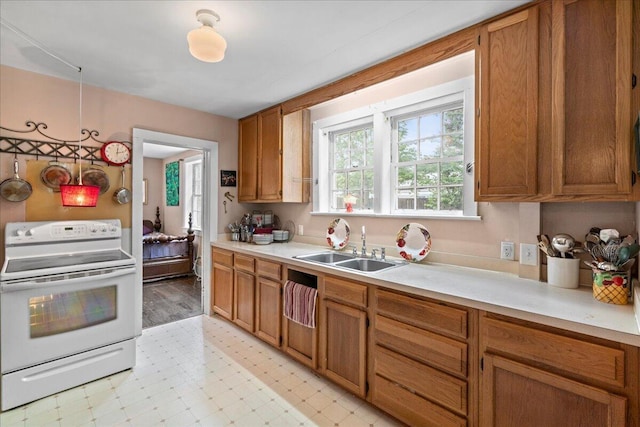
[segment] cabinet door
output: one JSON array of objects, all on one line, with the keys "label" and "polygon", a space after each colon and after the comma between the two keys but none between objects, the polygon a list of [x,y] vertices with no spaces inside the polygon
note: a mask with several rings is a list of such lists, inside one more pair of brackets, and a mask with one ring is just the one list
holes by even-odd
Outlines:
[{"label": "cabinet door", "polygon": [[322,358],[322,367],[326,376],[351,392],[361,397],[366,397],[366,312],[331,301],[324,300],[324,330],[322,335],[325,339],[324,348],[324,354]]},{"label": "cabinet door", "polygon": [[611,195],[629,193],[631,188],[631,111],[632,1],[595,0],[591,1],[562,0],[552,2],[552,94],[554,101],[552,105],[552,138],[553,152],[552,185],[554,194],[565,195]]},{"label": "cabinet door", "polygon": [[279,106],[263,112],[259,116],[259,130],[258,134],[259,144],[258,167],[258,199],[261,201],[272,201],[281,199],[282,189],[282,139],[281,110]]},{"label": "cabinet door", "polygon": [[509,426],[530,427],[549,426],[625,426],[626,412],[627,399],[598,388],[590,386],[507,359],[485,353],[482,386],[482,400],[481,425],[494,427]]},{"label": "cabinet door", "polygon": [[253,201],[257,199],[258,169],[258,116],[254,115],[239,121],[239,128],[238,161],[238,195],[239,201]]},{"label": "cabinet door", "polygon": [[[479,39],[479,63],[477,92],[479,96],[479,113],[476,152],[476,200],[482,200],[484,196],[533,196],[537,193],[538,101],[538,7],[533,7],[482,27]],[[486,200],[496,200],[496,197],[490,197]]]},{"label": "cabinet door", "polygon": [[257,312],[256,319],[256,332],[257,336],[274,346],[279,348],[281,341],[282,303],[282,283],[260,277],[258,280],[257,289],[256,308]]},{"label": "cabinet door", "polygon": [[240,326],[250,332],[254,333],[254,322],[255,280],[255,276],[241,271],[235,270],[235,287],[234,294],[235,308],[233,321]]},{"label": "cabinet door", "polygon": [[212,311],[232,321],[233,311],[233,269],[229,267],[218,264],[214,264],[213,267],[212,282],[211,303]]}]

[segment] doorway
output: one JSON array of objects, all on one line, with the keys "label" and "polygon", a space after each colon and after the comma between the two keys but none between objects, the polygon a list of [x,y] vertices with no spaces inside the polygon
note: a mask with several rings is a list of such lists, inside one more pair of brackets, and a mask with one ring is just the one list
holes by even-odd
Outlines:
[{"label": "doorway", "polygon": [[142,236],[142,226],[143,218],[144,175],[143,152],[144,144],[150,144],[184,150],[196,150],[202,153],[202,226],[200,232],[200,251],[201,261],[200,276],[202,289],[201,296],[201,309],[204,314],[209,314],[209,306],[205,302],[210,299],[209,275],[211,263],[210,252],[206,249],[210,247],[211,237],[217,235],[217,206],[216,202],[218,189],[215,179],[218,166],[218,142],[210,141],[134,128],[133,133],[133,196],[132,203],[133,209],[132,216],[132,254],[138,261],[136,267],[136,331],[139,335],[142,331],[142,314],[143,298],[142,275],[142,240],[134,236]]}]

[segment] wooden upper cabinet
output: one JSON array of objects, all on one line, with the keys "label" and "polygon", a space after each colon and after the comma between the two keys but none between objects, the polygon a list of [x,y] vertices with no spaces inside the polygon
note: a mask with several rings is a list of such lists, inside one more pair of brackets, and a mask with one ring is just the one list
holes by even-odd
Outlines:
[{"label": "wooden upper cabinet", "polygon": [[241,120],[239,127],[239,184],[239,202],[309,202],[310,152],[310,133],[309,110],[303,110],[295,112],[283,117],[281,107],[277,106]]},{"label": "wooden upper cabinet", "polygon": [[520,196],[535,195],[537,190],[538,62],[539,53],[538,16],[538,7],[533,7],[484,26],[480,29],[477,57],[479,84],[477,88],[479,110],[476,152],[476,200],[482,200],[484,196]]},{"label": "wooden upper cabinet", "polygon": [[254,115],[240,120],[239,125],[238,164],[238,195],[239,201],[251,201],[256,200],[257,196],[258,151],[258,116]]},{"label": "wooden upper cabinet", "polygon": [[278,106],[261,113],[258,117],[258,138],[259,142],[258,149],[258,200],[263,201],[277,201],[281,199],[282,179],[282,131],[281,108]]},{"label": "wooden upper cabinet", "polygon": [[552,1],[552,148],[552,190],[555,195],[612,195],[629,193],[631,189],[631,149],[632,11],[632,2],[603,0],[581,1]]}]

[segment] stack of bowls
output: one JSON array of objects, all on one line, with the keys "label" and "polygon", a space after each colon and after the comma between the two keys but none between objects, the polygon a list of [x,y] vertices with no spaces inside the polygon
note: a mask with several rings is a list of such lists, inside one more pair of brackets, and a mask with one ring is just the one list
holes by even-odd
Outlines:
[{"label": "stack of bowls", "polygon": [[265,245],[269,244],[273,242],[273,235],[271,234],[253,234],[253,242],[259,245]]},{"label": "stack of bowls", "polygon": [[273,235],[273,240],[276,241],[282,242],[283,241],[288,241],[289,237],[289,231],[287,230],[274,230],[272,231]]}]

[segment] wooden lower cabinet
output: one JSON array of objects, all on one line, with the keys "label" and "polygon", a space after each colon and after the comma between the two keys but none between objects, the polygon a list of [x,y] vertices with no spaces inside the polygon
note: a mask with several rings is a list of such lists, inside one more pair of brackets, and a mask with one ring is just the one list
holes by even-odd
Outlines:
[{"label": "wooden lower cabinet", "polygon": [[254,275],[246,272],[235,270],[235,277],[234,300],[234,312],[233,321],[240,326],[250,332],[254,332],[255,321],[255,285],[256,279]]},{"label": "wooden lower cabinet", "polygon": [[214,249],[212,254],[213,262],[213,273],[211,277],[211,300],[210,305],[213,312],[231,321],[233,317],[234,275],[232,264],[233,254],[227,251]]},{"label": "wooden lower cabinet", "polygon": [[281,341],[282,309],[282,282],[260,277],[257,280],[256,309],[256,335],[263,340],[276,347],[280,347]]},{"label": "wooden lower cabinet", "polygon": [[554,426],[609,427],[626,425],[627,399],[604,390],[575,381],[498,356],[489,354],[484,356],[483,387],[482,393],[483,399],[481,426],[509,427],[514,426],[525,427]]},{"label": "wooden lower cabinet", "polygon": [[324,353],[322,359],[322,370],[327,377],[358,396],[365,397],[367,392],[366,379],[366,353],[367,313],[362,310],[337,303],[329,300],[324,300],[324,327],[323,331],[324,341]]},{"label": "wooden lower cabinet", "polygon": [[285,318],[283,321],[283,349],[287,354],[301,363],[313,369],[318,369],[317,350],[317,328],[310,328],[303,326]]},{"label": "wooden lower cabinet", "polygon": [[488,314],[480,318],[480,337],[482,353],[481,426],[579,426],[583,427],[618,426],[639,427],[640,383],[640,348],[494,315]]}]

